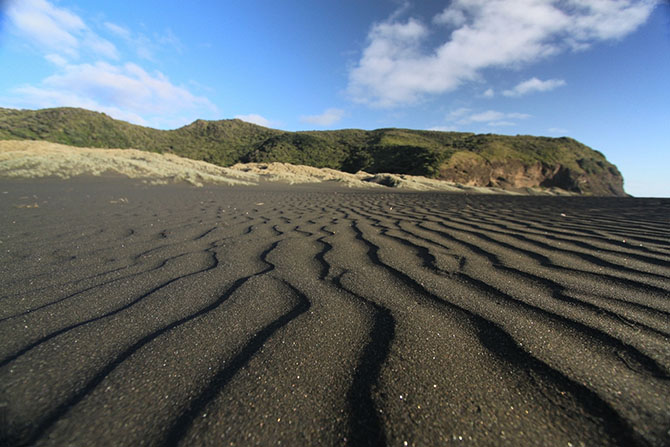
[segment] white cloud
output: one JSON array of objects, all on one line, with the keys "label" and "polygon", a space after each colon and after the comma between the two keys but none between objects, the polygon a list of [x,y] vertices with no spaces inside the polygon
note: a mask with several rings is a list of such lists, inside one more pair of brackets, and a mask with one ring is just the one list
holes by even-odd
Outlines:
[{"label": "white cloud", "polygon": [[512,112],[502,112],[493,110],[489,110],[482,112],[477,112],[473,113],[470,109],[462,108],[451,112],[447,117],[447,121],[454,122],[460,125],[466,125],[474,123],[481,124],[485,123],[490,126],[511,126],[516,125],[516,121],[530,118],[532,116],[524,113]]},{"label": "white cloud", "polygon": [[645,22],[653,9],[659,2],[655,0],[569,0],[569,5],[579,11],[571,17],[575,20],[570,30],[576,43],[583,44],[593,40],[620,39],[635,30],[640,25]]},{"label": "white cloud", "polygon": [[104,105],[91,98],[82,97],[73,92],[30,86],[25,86],[14,89],[14,93],[18,94],[20,99],[16,98],[5,99],[5,102],[19,106],[26,104],[30,107],[60,107],[64,106],[71,107],[78,107],[105,113],[117,119],[128,121],[140,125],[148,125],[147,121],[138,114],[113,106]]},{"label": "white cloud", "polygon": [[117,49],[115,45],[109,41],[100,37],[96,34],[92,32],[88,31],[83,38],[84,46],[92,50],[95,55],[117,60],[119,59],[119,54]]},{"label": "white cloud", "polygon": [[481,95],[486,98],[491,98],[495,96],[495,91],[491,88],[489,88]]},{"label": "white cloud", "polygon": [[[658,0],[454,0],[439,14],[434,17],[432,27],[413,18],[401,21],[396,14],[386,21],[374,24],[368,34],[368,42],[358,63],[349,72],[348,93],[355,101],[375,106],[388,107],[417,102],[427,95],[443,93],[455,89],[464,82],[480,78],[482,70],[489,68],[509,68],[531,63],[569,49],[573,50],[584,49],[598,41],[621,38],[634,30],[646,21]],[[428,36],[443,35],[440,44],[431,47]]]},{"label": "white cloud", "polygon": [[168,28],[161,34],[154,34],[154,38],[157,42],[165,47],[171,47],[175,51],[180,54],[184,51],[184,46],[180,39],[176,36],[172,30]]},{"label": "white cloud", "polygon": [[[52,63],[55,71],[37,84],[14,87],[2,98],[2,102],[14,106],[29,108],[68,106],[81,107],[106,113],[115,118],[158,127],[187,123],[196,116],[206,115],[216,111],[216,107],[205,97],[194,94],[185,87],[173,83],[161,71],[150,72],[135,63],[109,62],[121,59],[119,51],[113,43],[97,34],[77,15],[46,0],[8,0],[6,14],[10,30],[40,51],[45,59]],[[118,41],[122,39],[134,52],[143,45],[136,45],[137,37],[131,30],[110,22],[101,24],[101,29]],[[156,35],[152,49],[162,45],[179,50],[181,46],[178,38],[169,30],[162,35]]]},{"label": "white cloud", "polygon": [[435,126],[430,128],[429,128],[426,130],[433,131],[450,132],[459,130],[454,126]]},{"label": "white cloud", "polygon": [[529,93],[549,91],[562,86],[566,85],[566,81],[559,79],[551,79],[544,81],[534,77],[516,85],[513,89],[503,91],[503,95],[508,96],[521,96]]},{"label": "white cloud", "polygon": [[341,120],[345,113],[342,109],[330,108],[325,111],[319,115],[301,116],[300,121],[321,126],[329,126]]},{"label": "white cloud", "polygon": [[471,113],[471,109],[467,108],[460,108],[450,112],[447,117],[448,122],[449,121],[454,121],[460,119],[465,116]]},{"label": "white cloud", "polygon": [[91,50],[94,55],[118,60],[119,54],[114,44],[100,37],[89,28],[80,17],[64,8],[57,7],[45,0],[9,0],[6,13],[9,20],[10,28],[17,34],[21,36],[41,50],[45,50],[52,54],[58,54],[72,58],[78,58],[82,47]]},{"label": "white cloud", "polygon": [[[521,113],[505,113],[497,111],[491,110],[487,111],[470,115],[464,120],[467,122],[493,122],[500,121],[504,119],[526,119],[530,117],[530,115]],[[463,120],[459,121],[463,123]]]},{"label": "white cloud", "polygon": [[466,23],[467,19],[463,11],[458,9],[447,8],[433,18],[433,22],[437,24],[447,25],[455,27],[459,27]]},{"label": "white cloud", "polygon": [[65,106],[82,107],[105,112],[116,118],[129,120],[142,125],[147,122],[142,116],[151,117],[157,124],[163,119],[169,120],[177,113],[181,113],[186,110],[198,110],[215,111],[215,107],[208,99],[192,94],[185,88],[172,84],[166,76],[159,72],[150,74],[136,64],[128,63],[121,65],[114,65],[104,62],[92,64],[67,65],[61,71],[44,79],[39,86],[24,86],[13,89],[14,97],[10,102],[26,104],[30,107],[46,107]]},{"label": "white cloud", "polygon": [[262,116],[258,114],[248,114],[246,115],[236,115],[234,118],[250,123],[255,124],[266,127],[272,127],[273,123],[269,120]]},{"label": "white cloud", "polygon": [[103,25],[106,31],[117,37],[122,39],[140,58],[151,61],[157,61],[157,53],[168,51],[175,52],[179,54],[183,52],[185,47],[177,36],[169,28],[162,33],[153,33],[151,37],[142,33],[134,32],[123,26],[110,22],[105,22]]},{"label": "white cloud", "polygon": [[57,54],[49,54],[44,57],[48,60],[48,61],[58,66],[62,67],[67,65],[67,59]]},{"label": "white cloud", "polygon": [[121,38],[126,39],[130,39],[132,34],[130,30],[124,27],[111,22],[105,22],[104,27],[109,31]]}]

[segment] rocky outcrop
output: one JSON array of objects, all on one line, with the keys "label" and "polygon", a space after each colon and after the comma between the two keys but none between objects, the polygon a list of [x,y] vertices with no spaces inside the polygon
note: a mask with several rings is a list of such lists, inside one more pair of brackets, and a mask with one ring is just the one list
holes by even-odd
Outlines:
[{"label": "rocky outcrop", "polygon": [[497,187],[507,189],[519,189],[540,187],[545,188],[557,188],[579,194],[602,196],[626,196],[623,186],[623,178],[615,166],[603,160],[583,159],[577,160],[575,166],[569,167],[558,163],[550,164],[539,162],[526,163],[518,159],[511,159],[500,161],[489,161],[475,153],[469,152],[457,152],[440,168],[439,179],[464,184],[470,186]]}]

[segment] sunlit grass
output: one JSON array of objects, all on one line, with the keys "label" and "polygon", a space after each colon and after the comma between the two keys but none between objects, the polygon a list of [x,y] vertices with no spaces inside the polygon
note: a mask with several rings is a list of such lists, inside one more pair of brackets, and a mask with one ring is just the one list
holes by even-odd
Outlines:
[{"label": "sunlit grass", "polygon": [[[514,192],[500,189],[470,186],[418,176],[399,174],[371,174],[363,171],[353,174],[330,169],[276,162],[237,164],[227,168],[201,161],[193,160],[170,154],[160,154],[132,149],[99,149],[74,147],[42,141],[22,140],[0,140],[0,177],[27,178],[39,178],[52,177],[64,179],[80,176],[95,176],[118,175],[141,180],[150,184],[186,183],[197,186],[208,184],[247,185],[258,185],[260,181],[296,184],[336,182],[344,186],[363,188],[389,188],[419,191],[431,191],[514,194]],[[527,188],[522,194],[553,194],[561,192]]]},{"label": "sunlit grass", "polygon": [[142,179],[154,184],[184,182],[197,186],[207,183],[238,185],[250,185],[258,183],[258,176],[254,174],[217,166],[209,163],[184,158],[169,154],[159,154],[131,149],[97,149],[73,147],[42,141],[9,141],[0,141],[0,176],[23,178],[56,177],[64,179],[85,175],[97,176],[115,174],[131,178]]}]

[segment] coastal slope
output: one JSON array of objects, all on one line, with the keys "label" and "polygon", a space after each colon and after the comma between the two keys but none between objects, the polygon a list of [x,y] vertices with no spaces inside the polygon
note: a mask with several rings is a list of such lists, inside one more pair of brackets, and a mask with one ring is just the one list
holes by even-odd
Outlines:
[{"label": "coastal slope", "polygon": [[74,146],[102,148],[129,148],[177,155],[226,167],[238,163],[258,163],[279,162],[345,171],[418,175],[478,187],[494,187],[506,189],[533,188],[557,188],[577,194],[601,196],[625,196],[622,174],[603,154],[567,137],[556,138],[522,135],[513,136],[389,128],[373,130],[346,129],[331,131],[290,132],[262,127],[236,119],[215,121],[197,120],[190,124],[174,130],[158,130],[113,119],[105,114],[76,108],[60,108],[36,110],[0,109],[0,139],[18,139],[41,140]]}]

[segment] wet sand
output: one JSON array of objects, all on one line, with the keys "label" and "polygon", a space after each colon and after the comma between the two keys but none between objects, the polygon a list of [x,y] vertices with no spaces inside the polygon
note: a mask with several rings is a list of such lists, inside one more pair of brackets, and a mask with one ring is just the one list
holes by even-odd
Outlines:
[{"label": "wet sand", "polygon": [[545,445],[549,446],[670,445],[670,199],[527,197],[353,190],[335,187],[234,187],[144,186],[132,180],[99,179],[63,181],[0,181],[0,441],[8,445],[290,445]]}]

